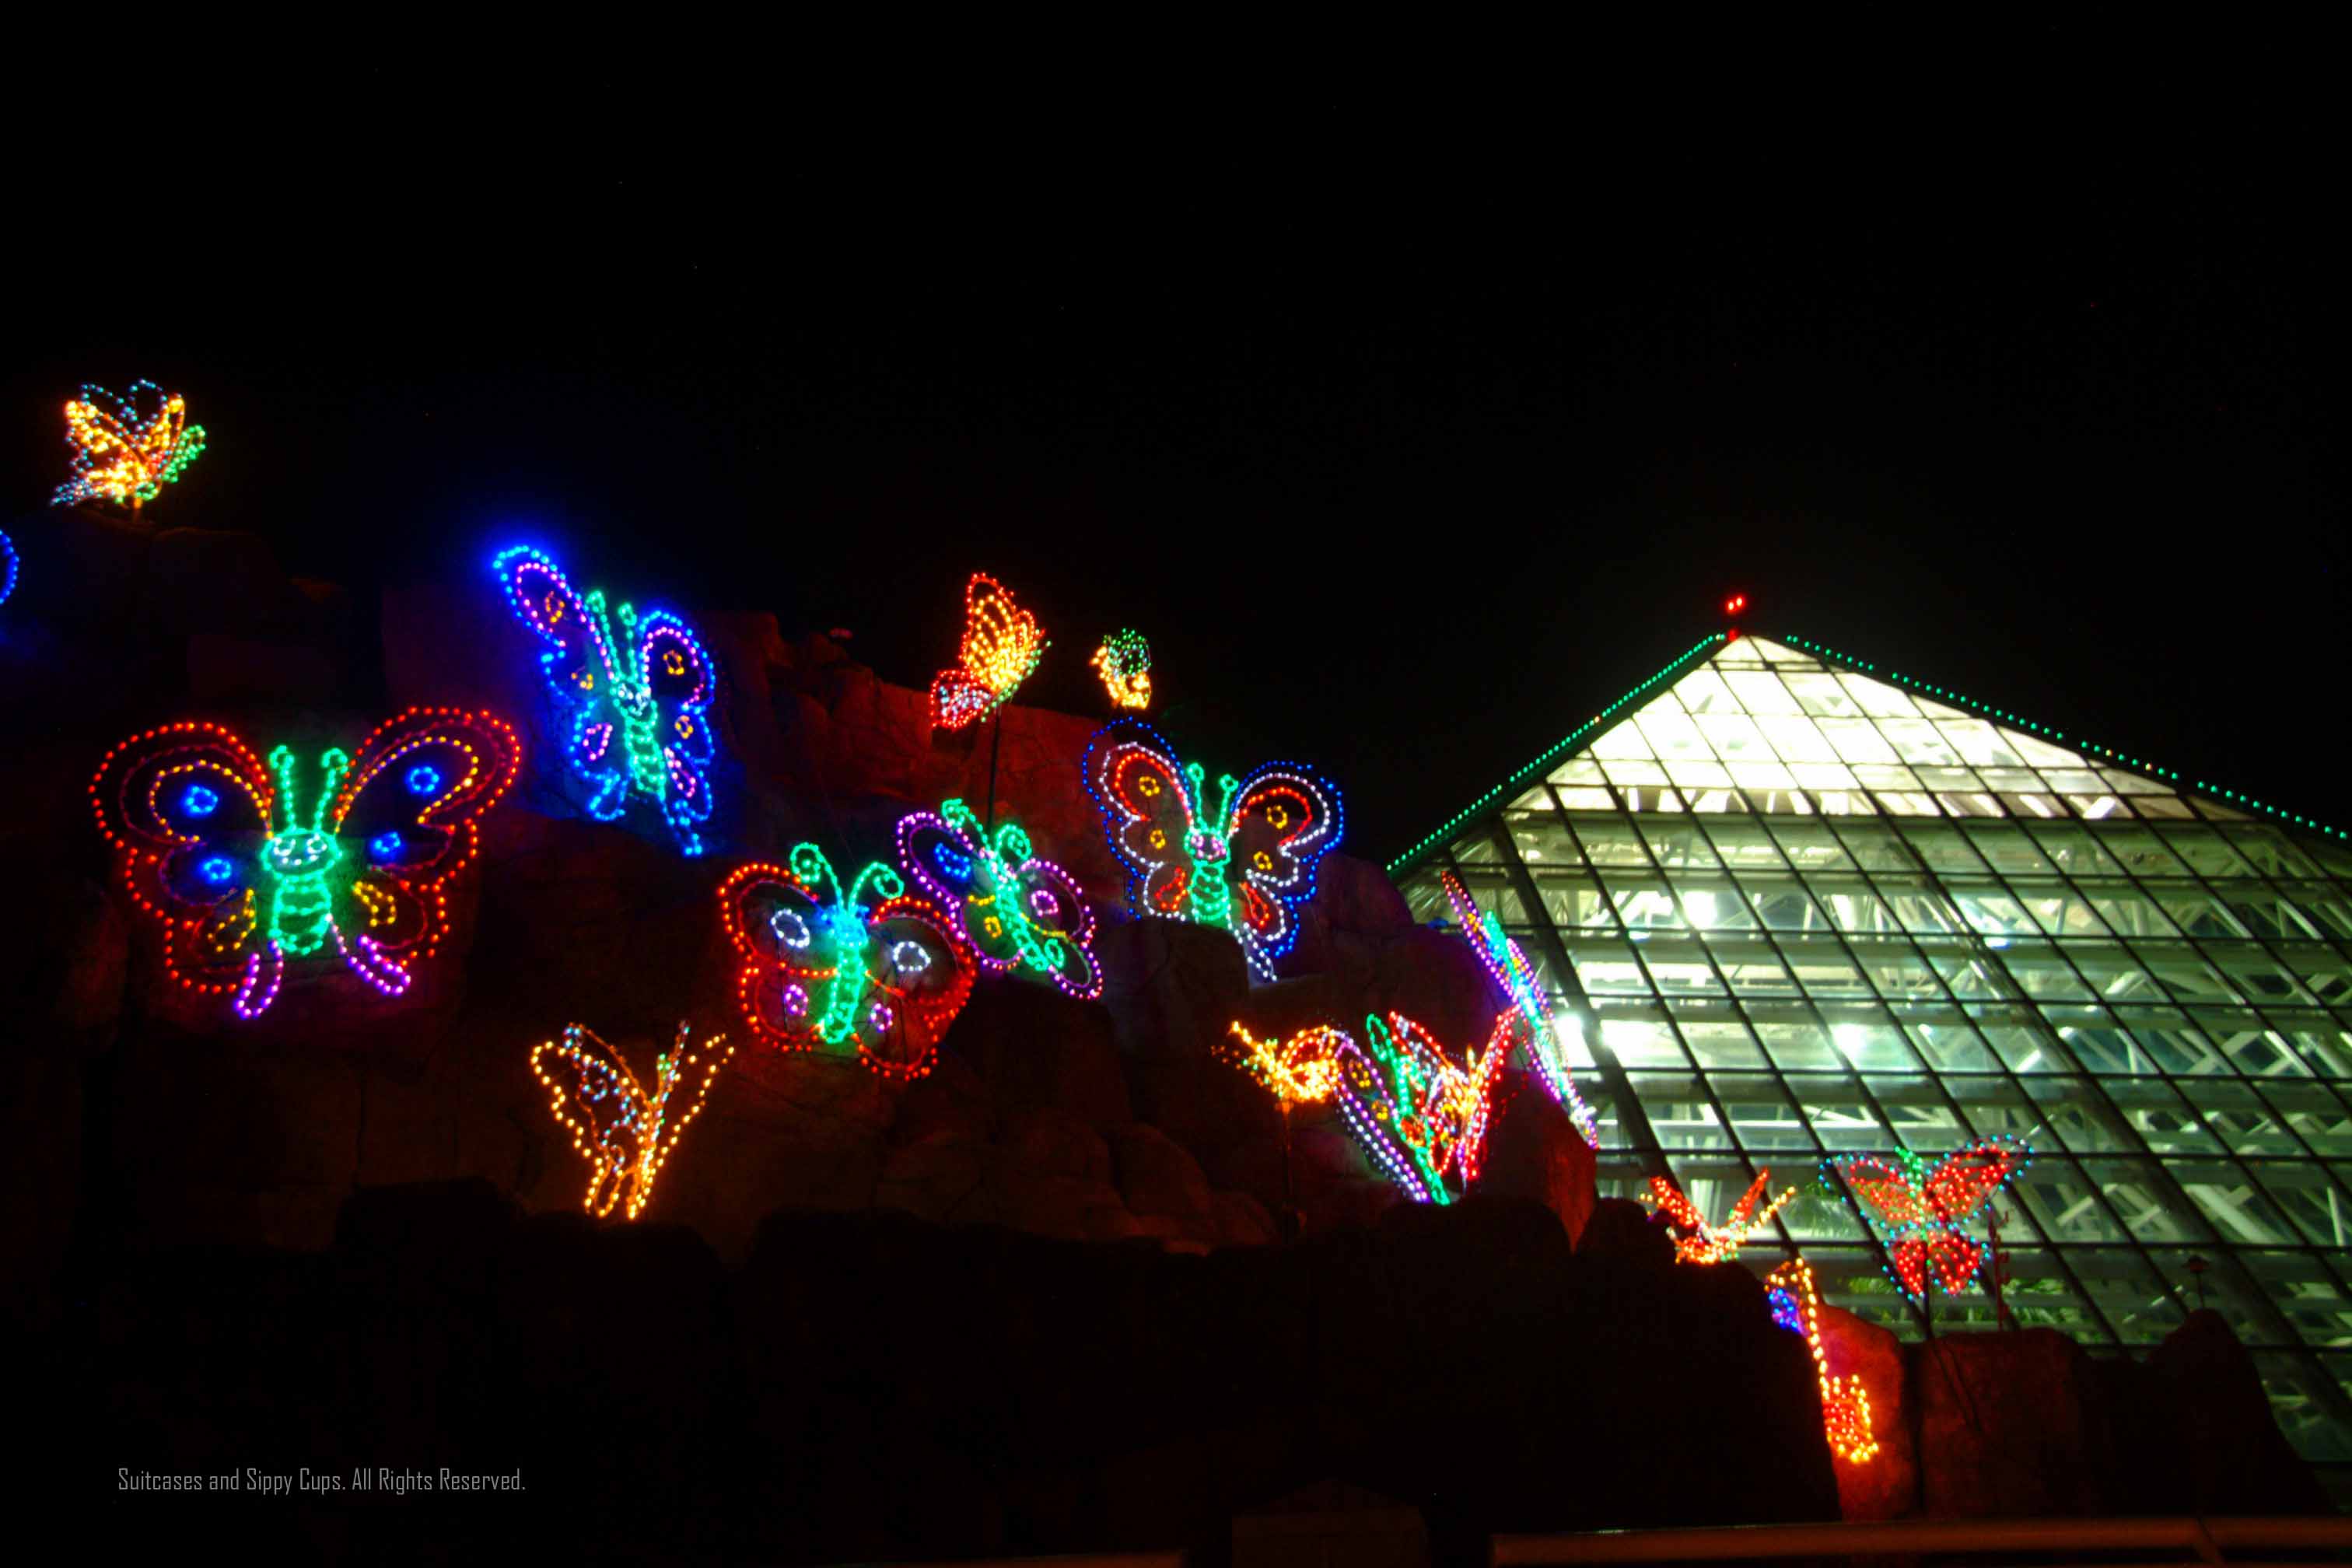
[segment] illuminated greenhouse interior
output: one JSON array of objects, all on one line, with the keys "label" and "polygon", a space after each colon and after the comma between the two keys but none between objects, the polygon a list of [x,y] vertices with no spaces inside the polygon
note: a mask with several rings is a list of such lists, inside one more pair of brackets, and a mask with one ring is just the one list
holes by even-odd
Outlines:
[{"label": "illuminated greenhouse interior", "polygon": [[[1915,1339],[1920,1320],[1885,1272],[1883,1253],[1821,1163],[1843,1152],[1942,1152],[1990,1134],[2023,1138],[2033,1162],[1994,1202],[2015,1321],[2063,1330],[2095,1354],[2147,1351],[2201,1301],[2224,1314],[2253,1355],[2283,1429],[2340,1494],[2352,1467],[2352,842],[2344,834],[1796,638],[1706,640],[1391,866],[1421,920],[1447,916],[1440,872],[1455,870],[1537,967],[1601,1124],[1600,1191],[1629,1198],[1668,1172],[1707,1215],[1726,1213],[1760,1170],[1801,1191],[1740,1257],[1759,1272],[1801,1250],[1828,1300]],[[1991,1300],[1979,1291],[1932,1300],[1936,1328],[1993,1328]]]}]

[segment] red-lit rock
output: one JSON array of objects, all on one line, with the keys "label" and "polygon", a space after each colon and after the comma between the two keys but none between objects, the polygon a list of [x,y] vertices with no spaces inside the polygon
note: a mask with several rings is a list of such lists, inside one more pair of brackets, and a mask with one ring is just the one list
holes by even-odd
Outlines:
[{"label": "red-lit rock", "polygon": [[1481,1194],[1534,1199],[1558,1214],[1573,1246],[1590,1221],[1596,1200],[1597,1154],[1550,1095],[1524,1073],[1513,1068],[1505,1078],[1507,1103],[1490,1131],[1486,1164],[1476,1189]]},{"label": "red-lit rock", "polygon": [[2111,1511],[2116,1468],[2107,1411],[2086,1353],[2071,1340],[2051,1329],[2031,1329],[2009,1332],[1949,1334],[1907,1347],[1908,1393],[1917,1401],[1922,1511],[1931,1518],[2021,1517],[2094,1514]]},{"label": "red-lit rock", "polygon": [[1819,1306],[1818,1321],[1830,1373],[1834,1378],[1859,1375],[1870,1406],[1873,1434],[1880,1451],[1866,1462],[1835,1461],[1842,1515],[1853,1521],[1885,1521],[1912,1516],[1919,1508],[1918,1459],[1906,1396],[1904,1347],[1891,1331],[1825,1301]]}]

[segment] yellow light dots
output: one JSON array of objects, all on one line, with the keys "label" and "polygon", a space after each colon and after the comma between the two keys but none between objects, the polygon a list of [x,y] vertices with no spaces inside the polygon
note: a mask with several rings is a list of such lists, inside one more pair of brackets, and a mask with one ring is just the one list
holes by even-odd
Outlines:
[{"label": "yellow light dots", "polygon": [[985,574],[974,574],[967,584],[961,668],[940,672],[929,691],[934,728],[959,730],[987,716],[1009,699],[1039,662],[1049,643],[1034,616],[1016,606],[1004,586]]},{"label": "yellow light dots", "polygon": [[1097,672],[1112,702],[1119,709],[1139,711],[1150,705],[1152,691],[1150,671],[1150,658],[1148,642],[1139,631],[1124,627],[1109,635],[1093,654],[1089,663]]},{"label": "yellow light dots", "polygon": [[1240,1021],[1231,1025],[1230,1037],[1238,1045],[1218,1041],[1216,1055],[1252,1075],[1287,1108],[1293,1104],[1319,1102],[1328,1100],[1338,1086],[1337,1050],[1349,1040],[1346,1033],[1328,1026],[1313,1026],[1281,1041],[1262,1041],[1251,1036]]},{"label": "yellow light dots", "polygon": [[71,479],[54,494],[54,505],[98,500],[136,508],[154,498],[204,451],[205,436],[203,427],[186,426],[184,399],[142,380],[121,398],[95,385],[84,385],[79,396],[65,404],[68,445],[72,448]]},{"label": "yellow light dots", "polygon": [[1874,1438],[1869,1402],[1859,1373],[1834,1378],[1830,1373],[1819,1326],[1819,1304],[1812,1270],[1802,1258],[1792,1258],[1773,1269],[1765,1280],[1769,1290],[1785,1294],[1793,1303],[1816,1365],[1823,1412],[1824,1431],[1834,1456],[1853,1464],[1868,1463],[1880,1449]]},{"label": "yellow light dots", "polygon": [[1675,1242],[1677,1263],[1713,1264],[1733,1258],[1748,1237],[1798,1194],[1795,1186],[1787,1189],[1759,1213],[1754,1209],[1769,1181],[1769,1170],[1762,1169],[1721,1227],[1709,1226],[1685,1194],[1669,1178],[1654,1176],[1650,1181],[1651,1192],[1642,1198],[1664,1213],[1671,1226],[1684,1233]]},{"label": "yellow light dots", "polygon": [[723,1036],[712,1037],[698,1049],[689,1049],[690,1026],[680,1023],[674,1049],[656,1058],[654,1088],[648,1094],[618,1052],[581,1025],[567,1026],[562,1042],[546,1041],[534,1047],[530,1059],[533,1073],[551,1092],[551,1112],[572,1135],[574,1149],[593,1164],[583,1207],[601,1220],[620,1205],[627,1220],[635,1221],[650,1199],[659,1172],[702,1107],[717,1076],[735,1049]]}]

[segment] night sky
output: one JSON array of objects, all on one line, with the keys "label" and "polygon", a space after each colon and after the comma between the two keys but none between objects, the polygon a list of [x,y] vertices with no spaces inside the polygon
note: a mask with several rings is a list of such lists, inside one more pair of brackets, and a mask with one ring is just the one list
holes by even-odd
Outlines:
[{"label": "night sky", "polygon": [[[476,573],[497,544],[529,538],[637,602],[773,610],[789,634],[841,626],[884,678],[919,688],[953,655],[964,575],[991,570],[1046,623],[1054,648],[1023,700],[1100,713],[1085,658],[1105,630],[1132,623],[1151,639],[1161,723],[1187,752],[1238,772],[1270,755],[1318,761],[1347,792],[1351,849],[1383,859],[1711,628],[1726,593],[1750,595],[1749,630],[1797,633],[2334,822],[2347,815],[2325,769],[2341,757],[2342,506],[2320,489],[2315,387],[2321,266],[2314,152],[2099,137],[2065,147],[1894,146],[1863,136],[1798,151],[1732,139],[1679,151],[1517,146],[1507,159],[1319,142],[1311,154],[1160,158],[1095,169],[938,152],[917,171],[786,159],[760,175],[632,158],[383,166],[289,205],[283,185],[221,162],[134,240],[39,247],[0,377],[5,510],[31,509],[63,475],[59,406],[79,383],[153,378],[185,393],[212,442],[158,521],[259,531],[297,573],[374,585]],[[106,308],[56,310],[68,281]]]}]

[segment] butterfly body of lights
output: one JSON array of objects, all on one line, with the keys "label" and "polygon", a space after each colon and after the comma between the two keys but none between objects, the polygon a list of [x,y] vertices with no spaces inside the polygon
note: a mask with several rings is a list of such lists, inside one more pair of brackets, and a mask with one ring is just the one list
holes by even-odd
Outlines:
[{"label": "butterfly body of lights", "polygon": [[1445,1179],[1452,1174],[1466,1188],[1481,1170],[1502,1069],[1525,1029],[1515,1012],[1498,1014],[1486,1047],[1456,1063],[1421,1024],[1398,1013],[1367,1016],[1362,1043],[1342,1034],[1332,1046],[1335,1091],[1345,1121],[1369,1154],[1414,1201],[1440,1205],[1452,1202]]},{"label": "butterfly body of lights", "polygon": [[1859,1373],[1832,1376],[1819,1323],[1819,1300],[1811,1265],[1794,1258],[1775,1268],[1767,1277],[1768,1290],[1773,1300],[1775,1322],[1804,1337],[1816,1365],[1825,1433],[1833,1454],[1851,1463],[1867,1463],[1877,1454],[1869,1401]]},{"label": "butterfly body of lights", "polygon": [[1242,779],[1222,774],[1213,805],[1201,763],[1181,764],[1165,740],[1138,721],[1120,721],[1096,734],[1086,761],[1086,779],[1102,814],[1110,847],[1129,873],[1129,898],[1139,912],[1225,928],[1240,942],[1255,973],[1269,980],[1297,936],[1297,907],[1312,894],[1321,858],[1339,842],[1344,826],[1339,793],[1302,764],[1269,762]]},{"label": "butterfly body of lights", "polygon": [[933,727],[952,730],[964,728],[989,716],[1006,701],[1039,663],[1049,643],[1034,614],[1018,607],[1002,584],[983,574],[974,574],[967,582],[965,596],[965,627],[961,645],[961,666],[939,672],[929,690]]},{"label": "butterfly body of lights", "polygon": [[1667,1177],[1653,1176],[1643,1200],[1659,1209],[1673,1226],[1683,1233],[1675,1241],[1675,1260],[1682,1263],[1712,1264],[1731,1259],[1748,1237],[1798,1194],[1795,1187],[1788,1188],[1759,1212],[1757,1206],[1769,1179],[1769,1169],[1761,1170],[1721,1226],[1710,1225],[1686,1194]]},{"label": "butterfly body of lights", "polygon": [[1048,979],[1067,994],[1092,999],[1102,991],[1101,974],[1091,950],[1094,920],[1075,882],[1061,867],[1036,857],[1027,832],[1010,820],[990,831],[962,800],[951,798],[937,813],[914,813],[901,819],[896,830],[901,863],[940,908],[961,911],[963,936],[982,966],[995,972],[1015,971]]},{"label": "butterfly body of lights", "polygon": [[1112,702],[1120,709],[1138,711],[1149,707],[1152,694],[1149,642],[1135,629],[1123,627],[1108,636],[1093,655],[1089,663],[1097,672]]},{"label": "butterfly body of lights", "polygon": [[853,1050],[869,1069],[885,1078],[910,1080],[929,1071],[939,1037],[960,1012],[972,987],[974,963],[952,917],[925,900],[907,896],[904,881],[887,865],[869,862],[845,887],[815,845],[796,846],[784,867],[754,863],[737,868],[719,888],[723,925],[744,963],[739,977],[739,1002],[755,1034],[785,1050]]},{"label": "butterfly body of lights", "polygon": [[1932,1283],[1952,1295],[1969,1288],[1985,1259],[1987,1249],[1969,1234],[1969,1226],[1999,1189],[2031,1164],[2031,1148],[2014,1138],[1984,1138],[1939,1157],[1932,1165],[1909,1149],[1897,1150],[1893,1164],[1874,1155],[1840,1155],[1823,1163],[1842,1175],[1858,1207],[1885,1232],[1890,1275],[1910,1300],[1923,1301]]},{"label": "butterfly body of lights", "polygon": [[624,1205],[626,1219],[635,1221],[651,1198],[658,1173],[701,1109],[719,1071],[734,1052],[723,1035],[707,1040],[698,1051],[690,1047],[689,1026],[680,1023],[673,1050],[656,1057],[652,1089],[643,1087],[618,1051],[580,1025],[567,1026],[562,1042],[546,1041],[534,1047],[530,1060],[533,1073],[551,1092],[551,1110],[593,1168],[583,1206],[599,1220]]},{"label": "butterfly body of lights", "polygon": [[401,995],[411,983],[415,963],[433,953],[448,926],[446,885],[478,853],[478,819],[509,788],[520,762],[520,742],[503,720],[455,710],[418,709],[382,724],[352,754],[331,747],[318,759],[318,790],[303,811],[304,783],[290,747],[275,747],[266,767],[231,731],[194,721],[152,730],[109,752],[90,784],[100,827],[121,852],[123,882],[142,910],[164,926],[166,966],[182,985],[226,995],[238,1018],[256,1019],[269,1008],[292,968],[331,956],[383,995]]},{"label": "butterfly body of lights", "polygon": [[1597,1120],[1574,1082],[1569,1056],[1553,1024],[1531,964],[1493,913],[1480,910],[1460,879],[1448,869],[1440,878],[1457,919],[1480,960],[1527,1026],[1528,1055],[1538,1077],[1589,1145],[1599,1146]]},{"label": "butterfly body of lights", "polygon": [[79,396],[65,404],[68,445],[72,448],[71,478],[54,493],[53,505],[100,500],[137,509],[177,479],[205,447],[205,429],[186,425],[184,398],[165,393],[152,382],[139,381],[121,398],[96,385],[83,385]]},{"label": "butterfly body of lights", "polygon": [[640,614],[630,603],[610,607],[602,590],[578,595],[551,556],[530,546],[502,551],[492,562],[516,617],[545,645],[539,662],[558,718],[562,755],[586,793],[583,806],[597,821],[619,821],[635,799],[656,809],[684,855],[698,856],[705,849],[698,829],[712,815],[709,773],[716,750],[707,714],[716,689],[716,665],[687,623],[664,609]]}]

